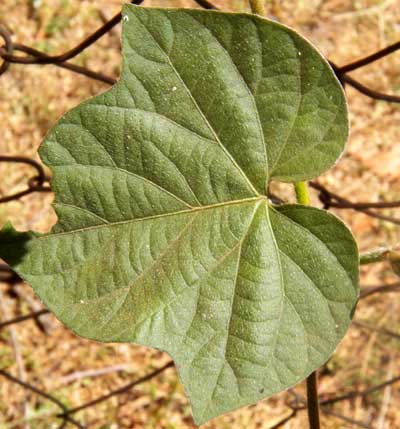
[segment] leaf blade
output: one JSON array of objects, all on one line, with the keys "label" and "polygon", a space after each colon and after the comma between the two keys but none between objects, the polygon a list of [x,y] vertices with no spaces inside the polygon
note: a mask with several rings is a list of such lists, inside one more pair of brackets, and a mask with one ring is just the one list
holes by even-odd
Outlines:
[{"label": "leaf blade", "polygon": [[358,294],[358,252],[350,232],[338,219],[319,210],[300,206],[273,207],[264,195],[269,179],[288,181],[312,177],[328,168],[342,151],[347,133],[347,117],[343,92],[325,60],[293,30],[252,15],[124,7],[123,51],[124,63],[121,80],[110,91],[85,102],[65,115],[48,135],[39,152],[43,160],[52,170],[58,224],[45,236],[21,235],[7,229],[0,234],[0,253],[66,325],[80,335],[100,341],[130,341],[167,351],[174,359],[198,424],[286,388],[307,376],[330,356],[349,324]]}]

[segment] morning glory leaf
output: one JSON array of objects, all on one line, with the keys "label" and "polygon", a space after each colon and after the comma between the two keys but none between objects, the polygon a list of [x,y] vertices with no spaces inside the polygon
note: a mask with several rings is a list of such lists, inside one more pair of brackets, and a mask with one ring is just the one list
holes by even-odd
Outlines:
[{"label": "morning glory leaf", "polygon": [[358,294],[358,252],[351,234],[340,220],[325,211],[299,205],[274,206],[265,195],[270,180],[291,182],[316,177],[336,162],[347,139],[347,111],[343,92],[329,65],[309,43],[291,29],[254,15],[192,10],[155,9],[127,6],[123,7],[123,69],[120,81],[108,91],[85,102],[67,113],[48,134],[40,149],[40,157],[52,171],[58,222],[49,234],[18,233],[8,224],[1,233],[0,254],[33,289],[62,322],[79,335],[99,341],[132,342],[164,350],[172,356],[190,402],[197,424],[285,389],[302,380],[329,358],[349,326]]}]

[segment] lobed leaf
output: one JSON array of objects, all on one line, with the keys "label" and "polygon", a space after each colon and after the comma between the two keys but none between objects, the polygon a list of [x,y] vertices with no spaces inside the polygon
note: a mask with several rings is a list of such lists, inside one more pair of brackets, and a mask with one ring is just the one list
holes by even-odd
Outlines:
[{"label": "lobed leaf", "polygon": [[133,342],[165,350],[173,357],[193,409],[195,421],[200,424],[217,415],[254,402],[297,383],[328,359],[349,326],[358,294],[358,253],[350,232],[335,216],[314,208],[297,205],[273,206],[265,195],[269,180],[294,181],[313,178],[331,166],[343,150],[347,135],[347,112],[343,92],[328,64],[311,45],[291,29],[253,15],[187,10],[155,9],[124,6],[123,69],[120,81],[110,90],[81,104],[65,115],[51,131],[40,148],[40,157],[52,169],[58,223],[48,235],[20,234],[6,226],[1,235],[0,254],[31,286],[58,318],[79,335],[99,341]]}]

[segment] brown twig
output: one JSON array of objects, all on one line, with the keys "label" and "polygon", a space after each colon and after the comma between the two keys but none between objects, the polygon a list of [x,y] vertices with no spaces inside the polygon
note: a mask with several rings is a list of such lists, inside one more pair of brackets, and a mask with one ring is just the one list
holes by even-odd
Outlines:
[{"label": "brown twig", "polygon": [[387,329],[375,326],[363,321],[357,320],[353,320],[352,324],[358,327],[370,330],[389,336],[398,340],[400,340],[400,334],[397,333]]},{"label": "brown twig", "polygon": [[84,378],[93,378],[112,373],[121,372],[129,370],[132,367],[128,364],[118,364],[120,365],[115,365],[101,368],[97,369],[87,370],[74,372],[65,376],[60,379],[60,384],[68,384]]},{"label": "brown twig", "polygon": [[5,197],[0,198],[0,204],[3,203],[9,202],[15,200],[17,200],[25,196],[35,192],[51,192],[51,188],[47,186],[30,186],[24,190],[7,196]]},{"label": "brown twig", "polygon": [[[31,63],[33,62],[26,63],[26,65],[35,64],[40,64],[44,65],[49,64],[62,68],[66,69],[71,71],[85,76],[111,85],[116,83],[116,79],[99,72],[94,71],[86,67],[74,64],[67,61],[61,62],[51,62],[46,63]],[[16,63],[21,64],[20,59],[34,57],[38,59],[51,58],[50,56],[43,52],[28,46],[19,43],[15,43],[12,50],[26,53],[32,56],[30,57],[25,57],[9,55],[5,55],[4,50],[0,49],[0,55],[10,63]]]},{"label": "brown twig", "polygon": [[353,419],[349,417],[343,415],[335,411],[326,409],[327,408],[322,407],[321,409],[324,414],[332,416],[351,424],[358,427],[365,429],[373,429],[372,426],[358,420]]},{"label": "brown twig", "polygon": [[337,66],[334,62],[330,61],[329,62],[332,68],[342,85],[348,84],[357,90],[361,93],[371,98],[376,100],[380,100],[388,102],[400,103],[400,97],[395,95],[388,94],[373,90],[367,87],[355,79],[351,77],[347,74],[341,71],[341,67]]},{"label": "brown twig", "polygon": [[267,429],[278,429],[280,428],[286,423],[292,419],[296,417],[299,410],[297,409],[292,409],[290,414],[287,416],[283,418],[272,426]]},{"label": "brown twig", "polygon": [[84,429],[85,427],[69,415],[67,407],[63,403],[53,396],[38,388],[34,386],[15,377],[3,369],[0,369],[0,375],[12,382],[19,385],[24,388],[29,390],[46,399],[52,402],[64,411],[56,417],[62,418],[65,421],[67,421],[72,424],[81,429]]},{"label": "brown twig", "polygon": [[323,204],[325,209],[328,209],[332,207],[340,209],[350,209],[361,212],[369,216],[400,225],[400,218],[384,215],[367,208],[372,205],[375,209],[386,209],[389,204],[391,208],[400,207],[400,201],[392,202],[381,202],[365,203],[367,202],[359,203],[354,203],[329,190],[317,181],[313,181],[308,184],[313,188],[319,191],[319,199]]},{"label": "brown twig", "polygon": [[[3,38],[4,42],[4,52],[7,54],[11,54],[13,50],[13,46],[11,37],[9,33],[4,27],[0,26],[0,36]],[[0,76],[4,73],[9,69],[10,64],[9,62],[4,60],[0,66]]]},{"label": "brown twig", "polygon": [[358,81],[351,77],[346,74],[343,74],[341,80],[348,84],[357,90],[361,93],[373,99],[378,100],[394,103],[400,103],[400,96],[393,95],[380,92],[369,88],[364,85]]},{"label": "brown twig", "polygon": [[2,282],[7,283],[11,285],[16,284],[22,282],[22,279],[12,270],[10,268],[7,264],[0,263],[0,282]]},{"label": "brown twig", "polygon": [[209,10],[218,10],[218,8],[210,2],[207,0],[194,0],[195,2],[196,3],[203,8]]},{"label": "brown twig", "polygon": [[[26,380],[26,373],[23,356],[20,345],[17,332],[16,331],[14,325],[9,325],[10,338],[10,342],[12,346],[14,353],[14,357],[18,373],[18,377],[25,382]],[[0,289],[0,310],[4,318],[7,319],[9,318],[9,309],[4,300],[3,292]],[[26,395],[25,391],[25,399],[22,404],[25,420],[28,416],[29,411],[27,406]],[[30,429],[30,426],[28,422],[25,422],[24,429]]]},{"label": "brown twig", "polygon": [[[61,54],[52,56],[38,52],[30,56],[18,57],[2,51],[1,54],[4,60],[12,63],[27,64],[51,64],[62,63],[75,57],[97,41],[121,21],[122,17],[121,13],[118,13],[110,20],[76,46],[73,48]],[[134,3],[138,4],[143,1],[137,1]]]},{"label": "brown twig", "polygon": [[371,63],[383,58],[400,49],[400,41],[397,42],[361,59],[355,61],[343,66],[337,68],[337,72],[343,74],[357,69],[365,66]]},{"label": "brown twig", "polygon": [[0,330],[7,326],[13,325],[19,323],[35,318],[39,318],[39,317],[44,315],[50,313],[48,309],[44,309],[30,313],[26,315],[19,316],[8,320],[6,320],[0,323]]},{"label": "brown twig", "polygon": [[34,192],[51,192],[51,187],[43,185],[50,179],[46,177],[45,172],[43,168],[38,162],[33,159],[23,156],[12,156],[0,155],[0,162],[9,163],[16,163],[29,165],[35,169],[37,174],[29,179],[27,188],[25,190],[0,198],[0,204],[19,199],[25,196]]},{"label": "brown twig", "polygon": [[387,285],[370,286],[361,288],[361,291],[359,299],[363,299],[374,294],[383,293],[385,293],[400,292],[400,282],[397,282]]},{"label": "brown twig", "polygon": [[[50,55],[28,46],[17,43],[14,44],[9,33],[4,27],[0,27],[0,35],[3,39],[5,44],[4,47],[0,47],[0,56],[3,60],[0,70],[0,75],[6,71],[11,63],[24,64],[39,64],[43,65],[48,64],[52,64],[86,76],[109,84],[114,84],[116,80],[101,73],[93,71],[87,68],[66,62],[77,56],[114,28],[122,20],[122,14],[118,13],[111,19],[104,24],[75,47],[59,55]],[[24,56],[19,56],[13,55],[14,50],[28,54]],[[144,0],[134,0],[130,3],[137,5],[141,4]]]},{"label": "brown twig", "polygon": [[330,191],[318,182],[314,181],[309,183],[311,187],[321,192],[327,200],[323,201],[331,207],[343,209],[352,209],[356,210],[358,209],[362,210],[369,209],[377,209],[396,208],[400,208],[400,200],[396,201],[388,202],[384,201],[380,202],[352,202]]},{"label": "brown twig", "polygon": [[388,380],[384,382],[362,391],[353,391],[346,394],[340,395],[333,398],[326,399],[320,401],[320,405],[327,405],[335,403],[353,399],[359,397],[364,397],[369,395],[386,387],[386,386],[394,384],[400,381],[400,375]]},{"label": "brown twig", "polygon": [[111,398],[111,397],[125,393],[130,390],[137,385],[147,381],[157,376],[164,371],[169,368],[174,366],[173,361],[168,361],[165,365],[142,377],[119,388],[112,391],[95,399],[85,403],[77,407],[66,410],[58,416],[60,417],[67,416],[78,412],[84,409],[94,406]]},{"label": "brown twig", "polygon": [[30,158],[23,156],[16,156],[0,155],[0,162],[11,163],[19,163],[26,164],[31,166],[36,170],[37,174],[36,176],[38,184],[42,184],[47,180],[44,169],[41,164],[34,160]]},{"label": "brown twig", "polygon": [[[33,313],[37,312],[41,312],[43,309],[42,303],[29,293],[31,291],[24,285],[20,284],[15,286],[12,291],[17,297],[25,302],[29,305],[30,309]],[[33,319],[37,326],[39,330],[43,332],[49,336],[54,327],[53,320],[49,315],[45,316],[45,314],[39,314],[39,316],[33,317]]]}]

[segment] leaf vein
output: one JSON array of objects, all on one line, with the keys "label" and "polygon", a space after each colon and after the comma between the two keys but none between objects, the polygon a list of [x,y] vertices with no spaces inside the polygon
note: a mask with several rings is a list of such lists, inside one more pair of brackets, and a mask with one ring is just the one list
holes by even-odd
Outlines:
[{"label": "leaf vein", "polygon": [[166,57],[171,68],[180,82],[181,82],[193,104],[203,119],[205,123],[214,136],[216,143],[218,143],[225,154],[246,181],[251,189],[255,195],[259,194],[250,180],[238,164],[232,155],[222,143],[215,130],[211,125],[211,124],[198,104],[186,83],[183,79],[181,75],[175,67],[171,60],[170,56],[165,52],[149,29],[142,23],[138,16],[136,18],[152,38],[159,49]]}]

